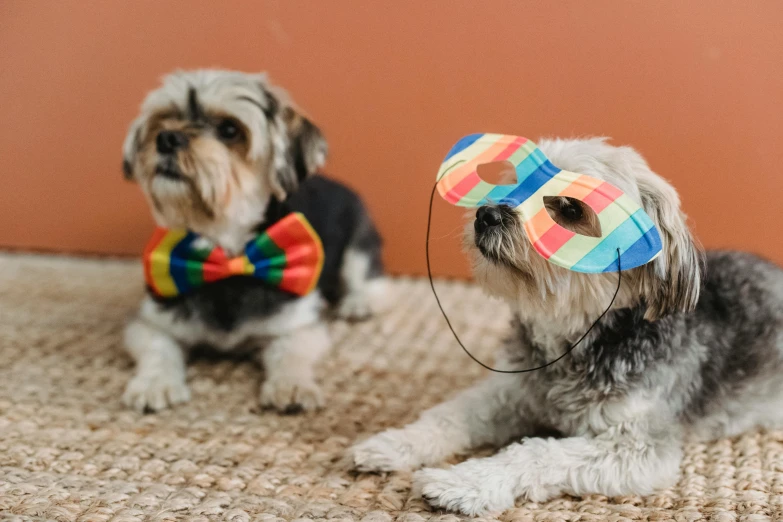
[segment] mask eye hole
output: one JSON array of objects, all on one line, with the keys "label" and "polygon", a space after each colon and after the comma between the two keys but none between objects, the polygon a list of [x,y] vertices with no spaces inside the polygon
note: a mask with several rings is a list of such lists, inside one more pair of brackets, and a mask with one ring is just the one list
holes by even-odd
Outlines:
[{"label": "mask eye hole", "polygon": [[517,183],[516,170],[513,164],[507,161],[496,161],[482,164],[477,166],[476,171],[480,178],[485,181],[494,185],[511,185]]},{"label": "mask eye hole", "polygon": [[545,206],[551,218],[560,226],[577,234],[592,237],[602,237],[600,222],[597,215],[588,205],[577,199],[569,197],[553,196],[544,196],[544,202]]}]

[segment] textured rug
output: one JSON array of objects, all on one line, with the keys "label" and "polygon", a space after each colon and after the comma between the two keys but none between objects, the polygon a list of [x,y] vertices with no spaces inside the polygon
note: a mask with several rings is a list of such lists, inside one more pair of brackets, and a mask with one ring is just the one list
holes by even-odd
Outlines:
[{"label": "textured rug", "polygon": [[[188,367],[193,399],[189,404],[154,415],[141,415],[123,408],[119,399],[133,368],[120,346],[122,325],[142,295],[140,265],[135,262],[74,259],[0,254],[0,518],[12,520],[113,521],[160,520],[278,520],[451,521],[461,517],[430,510],[425,503],[410,496],[410,474],[356,474],[346,469],[341,455],[351,443],[382,429],[410,422],[422,411],[481,377],[482,371],[459,350],[435,307],[426,280],[400,278],[394,281],[395,308],[381,318],[360,324],[332,323],[335,349],[319,370],[329,403],[325,411],[290,417],[259,411],[257,401],[261,370],[249,361],[201,359]],[[783,520],[783,432],[754,432],[733,440],[688,444],[680,483],[674,488],[646,498],[560,498],[545,504],[521,503],[514,509],[484,520],[523,521],[677,520],[751,521]],[[468,284],[439,282],[440,292],[458,331],[485,358],[506,331],[507,311]]]}]

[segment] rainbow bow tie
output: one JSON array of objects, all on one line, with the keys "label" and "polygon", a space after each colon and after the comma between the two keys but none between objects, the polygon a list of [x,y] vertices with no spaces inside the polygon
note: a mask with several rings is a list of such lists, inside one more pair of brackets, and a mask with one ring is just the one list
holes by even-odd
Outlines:
[{"label": "rainbow bow tie", "polygon": [[197,240],[200,236],[186,230],[157,228],[144,251],[143,258],[146,282],[152,291],[159,296],[168,298],[183,294],[204,284],[239,275],[254,277],[282,290],[298,295],[305,295],[315,287],[319,279],[323,265],[324,253],[320,238],[302,213],[292,213],[283,218],[246,245],[243,255],[229,259],[221,248],[199,248]]}]

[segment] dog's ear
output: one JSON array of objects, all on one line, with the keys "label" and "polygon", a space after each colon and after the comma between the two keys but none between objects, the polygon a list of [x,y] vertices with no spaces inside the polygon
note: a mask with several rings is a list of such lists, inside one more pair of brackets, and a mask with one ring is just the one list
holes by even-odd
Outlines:
[{"label": "dog's ear", "polygon": [[328,149],[327,144],[319,128],[292,106],[288,106],[283,109],[282,117],[286,125],[289,143],[289,153],[292,160],[298,181],[302,181],[306,177],[314,173],[325,164]]},{"label": "dog's ear", "polygon": [[143,121],[143,117],[138,117],[131,123],[123,145],[123,152],[122,169],[125,179],[133,181],[135,179],[134,172],[134,168],[136,157],[140,144]]},{"label": "dog's ear", "polygon": [[328,147],[320,130],[306,117],[295,106],[285,91],[269,85],[266,76],[262,75],[259,80],[268,108],[265,113],[270,126],[273,154],[273,170],[271,182],[272,189],[278,199],[282,201],[295,190],[301,181],[318,170],[325,163]]},{"label": "dog's ear", "polygon": [[671,313],[693,311],[698,301],[703,270],[703,252],[692,236],[687,224],[687,219],[680,207],[680,201],[675,189],[664,180],[650,172],[650,176],[645,176],[638,180],[642,205],[657,226],[662,240],[662,252],[656,259],[639,269],[640,294],[644,297],[647,307],[645,318],[652,321]]}]

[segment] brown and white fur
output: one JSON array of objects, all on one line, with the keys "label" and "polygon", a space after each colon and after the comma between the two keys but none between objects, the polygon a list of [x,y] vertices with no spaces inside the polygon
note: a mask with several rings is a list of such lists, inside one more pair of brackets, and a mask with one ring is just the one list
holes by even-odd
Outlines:
[{"label": "brown and white fur", "polygon": [[349,319],[365,319],[383,304],[384,281],[380,256],[381,240],[359,197],[348,188],[315,173],[325,162],[327,147],[320,130],[298,111],[283,92],[269,85],[265,75],[215,70],[176,72],[165,77],[160,87],[149,93],[129,131],[123,148],[125,176],[139,184],[160,227],[185,228],[199,234],[204,245],[222,247],[229,256],[239,255],[249,240],[292,210],[302,212],[322,238],[325,252],[324,269],[316,290],[302,298],[288,294],[251,277],[234,277],[202,286],[189,294],[165,300],[149,293],[125,331],[125,345],[137,364],[136,373],[125,391],[123,402],[138,410],[156,410],[189,400],[190,393],[184,377],[188,349],[205,343],[221,351],[249,350],[257,354],[267,373],[260,394],[262,404],[285,411],[316,408],[324,402],[314,376],[314,365],[331,345],[322,314],[325,303],[334,305],[339,316]]},{"label": "brown and white fur", "polygon": [[[538,372],[513,375],[493,374],[451,400],[424,412],[414,424],[384,432],[354,446],[349,453],[357,470],[389,471],[437,464],[448,456],[486,445],[506,448],[492,457],[471,459],[446,469],[426,468],[414,474],[414,486],[432,505],[473,515],[510,508],[518,498],[541,502],[562,494],[644,495],[676,484],[685,433],[703,439],[735,435],[757,426],[783,426],[783,270],[750,254],[712,251],[704,257],[690,235],[677,193],[632,148],[611,146],[602,139],[581,140],[542,140],[539,147],[557,167],[609,181],[642,205],[657,225],[663,240],[663,253],[650,264],[624,272],[618,296],[610,311],[568,357]],[[503,298],[514,312],[513,331],[494,367],[502,369],[530,368],[555,359],[582,336],[610,303],[618,283],[618,274],[579,274],[548,263],[532,249],[516,211],[508,206],[482,206],[464,236],[477,281],[491,294]],[[556,199],[546,203],[551,216],[562,225],[590,236],[597,231],[594,216],[576,200]],[[561,438],[544,438],[536,434],[555,431]]]}]

